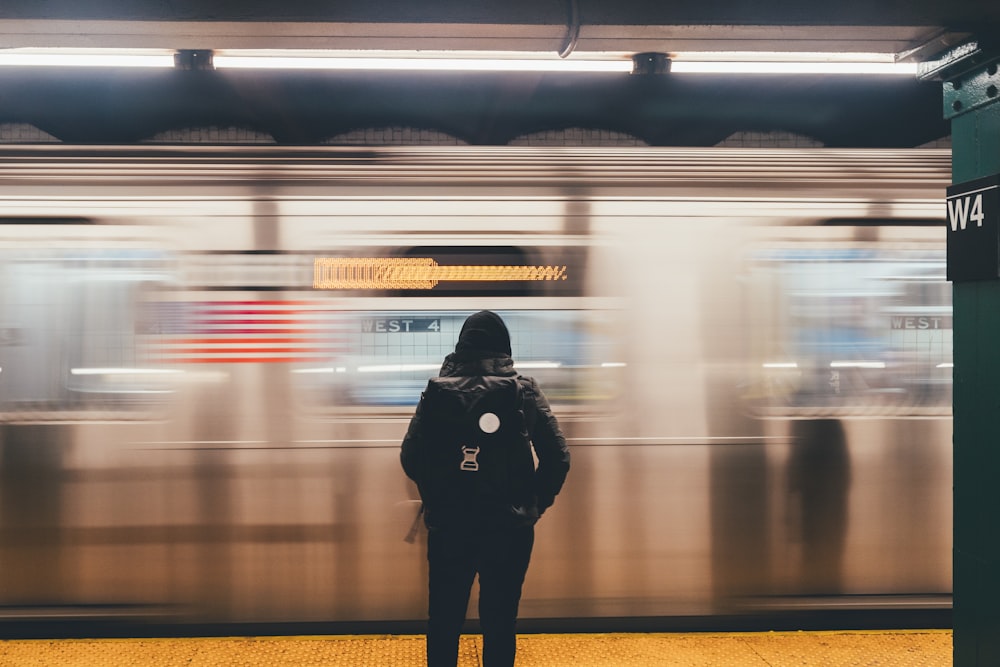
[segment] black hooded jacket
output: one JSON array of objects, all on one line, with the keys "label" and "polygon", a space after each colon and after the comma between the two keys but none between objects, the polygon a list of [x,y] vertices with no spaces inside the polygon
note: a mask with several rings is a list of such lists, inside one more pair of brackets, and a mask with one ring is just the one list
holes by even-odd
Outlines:
[{"label": "black hooded jacket", "polygon": [[[516,377],[521,387],[522,404],[528,435],[538,461],[530,494],[511,509],[514,523],[532,523],[550,506],[561,489],[569,470],[570,454],[563,435],[547,400],[535,380],[518,374],[511,358],[509,333],[502,319],[491,311],[482,311],[469,317],[461,330],[455,352],[446,357],[439,373],[440,377]],[[401,445],[401,463],[406,474],[417,483],[423,497],[425,493],[427,451],[434,444],[427,441],[422,424],[427,406],[423,394]],[[468,508],[429,505],[425,497],[424,520],[429,527],[454,525],[469,519]]]}]

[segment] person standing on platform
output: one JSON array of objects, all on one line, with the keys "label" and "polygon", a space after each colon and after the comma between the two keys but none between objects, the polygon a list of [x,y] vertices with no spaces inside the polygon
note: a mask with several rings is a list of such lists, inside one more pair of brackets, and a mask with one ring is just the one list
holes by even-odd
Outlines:
[{"label": "person standing on platform", "polygon": [[516,650],[516,617],[534,541],[534,526],[562,488],[570,466],[570,454],[558,422],[535,379],[517,374],[511,355],[510,335],[504,321],[492,311],[481,311],[466,318],[454,352],[445,357],[439,376],[428,381],[402,443],[400,457],[405,474],[417,483],[423,505],[423,518],[428,530],[429,597],[427,639],[427,667],[456,667],[459,642],[474,579],[478,573],[480,589],[479,612],[483,635],[483,667],[513,667]]}]

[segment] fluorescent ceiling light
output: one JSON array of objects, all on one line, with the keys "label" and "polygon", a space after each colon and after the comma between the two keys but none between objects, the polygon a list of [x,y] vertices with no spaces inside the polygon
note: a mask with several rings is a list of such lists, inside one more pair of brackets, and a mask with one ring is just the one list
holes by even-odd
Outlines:
[{"label": "fluorescent ceiling light", "polygon": [[538,369],[551,369],[560,368],[562,364],[560,362],[544,361],[536,361],[534,362],[515,363],[516,367],[523,369],[537,370]]},{"label": "fluorescent ceiling light", "polygon": [[416,371],[439,370],[440,364],[386,364],[382,365],[359,366],[356,370],[360,373],[400,372]]},{"label": "fluorescent ceiling light", "polygon": [[732,74],[839,74],[916,76],[917,63],[876,63],[854,62],[782,62],[760,61],[672,61],[671,66],[671,73]]},{"label": "fluorescent ceiling light", "polygon": [[700,51],[698,52],[676,52],[669,55],[674,62],[683,61],[714,62],[753,62],[757,63],[770,62],[823,63],[897,63],[895,54],[882,52],[817,52],[795,51]]},{"label": "fluorescent ceiling light", "polygon": [[853,368],[876,369],[885,369],[885,363],[878,361],[834,361],[830,363],[830,368]]},{"label": "fluorescent ceiling light", "polygon": [[70,371],[72,375],[151,375],[178,374],[183,371],[172,369],[142,368],[122,367],[112,367],[108,368],[72,368]]},{"label": "fluorescent ceiling light", "polygon": [[[632,54],[613,52],[579,52],[564,60],[553,53],[532,52],[378,51],[359,51],[219,50],[214,53],[213,61],[216,68],[237,68],[343,70],[433,71],[584,72],[628,73],[634,70]],[[866,53],[788,52],[692,52],[670,54],[670,71],[674,73],[777,74],[879,74],[916,75],[916,63],[896,63],[893,54]]]},{"label": "fluorescent ceiling light", "polygon": [[174,51],[161,49],[46,49],[24,48],[0,50],[0,66],[23,67],[119,67],[142,68],[174,68]]},{"label": "fluorescent ceiling light", "polygon": [[671,72],[678,73],[774,74],[863,74],[916,75],[917,63],[897,63],[893,53],[846,52],[692,52],[672,54]]},{"label": "fluorescent ceiling light", "polygon": [[322,367],[318,368],[312,368],[296,369],[292,371],[293,373],[304,374],[321,374],[344,373],[347,371],[346,367]]},{"label": "fluorescent ceiling light", "polygon": [[501,52],[366,51],[289,51],[283,50],[261,51],[219,50],[213,53],[213,64],[218,68],[346,70],[434,71],[470,71],[487,72],[491,71],[526,72],[606,72],[629,73],[633,66],[630,55],[594,53],[576,58],[561,59],[555,53]]},{"label": "fluorescent ceiling light", "polygon": [[[294,50],[222,50],[212,51],[212,66],[218,69],[236,68],[255,69],[422,71],[598,73],[628,73],[634,71],[633,54],[617,52],[578,52],[565,59],[554,53],[536,52]],[[879,53],[771,52],[683,52],[668,54],[671,73],[770,74],[916,75],[917,63],[897,63],[893,54]],[[19,48],[0,50],[0,67],[141,67],[171,68],[175,66],[175,52],[167,49],[94,49]]]}]

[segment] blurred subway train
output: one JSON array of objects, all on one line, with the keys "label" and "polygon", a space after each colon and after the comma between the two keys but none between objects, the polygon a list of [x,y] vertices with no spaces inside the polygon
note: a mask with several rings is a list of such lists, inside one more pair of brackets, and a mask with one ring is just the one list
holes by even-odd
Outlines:
[{"label": "blurred subway train", "polygon": [[951,423],[951,289],[945,278],[943,202],[951,171],[949,150],[425,148],[71,147],[49,145],[0,147],[0,628],[46,622],[171,625],[318,623],[389,630],[426,617],[426,565],[416,490],[401,472],[397,449],[420,391],[454,345],[463,318],[484,307],[500,312],[510,324],[516,365],[546,390],[572,447],[573,466],[563,492],[541,522],[521,609],[522,627],[664,627],[688,619],[754,618],[829,610],[941,612],[951,608],[952,462]]}]

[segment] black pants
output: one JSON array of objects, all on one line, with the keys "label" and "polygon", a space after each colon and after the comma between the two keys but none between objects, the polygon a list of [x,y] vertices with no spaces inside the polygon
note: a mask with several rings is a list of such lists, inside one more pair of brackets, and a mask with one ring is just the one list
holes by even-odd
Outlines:
[{"label": "black pants", "polygon": [[452,529],[430,528],[428,538],[429,584],[429,621],[427,633],[427,667],[455,667],[457,663],[459,639],[464,621],[474,578],[478,572],[480,589],[479,612],[483,635],[483,667],[513,667],[515,655],[515,625],[522,587],[529,562],[534,540],[534,526]]}]

